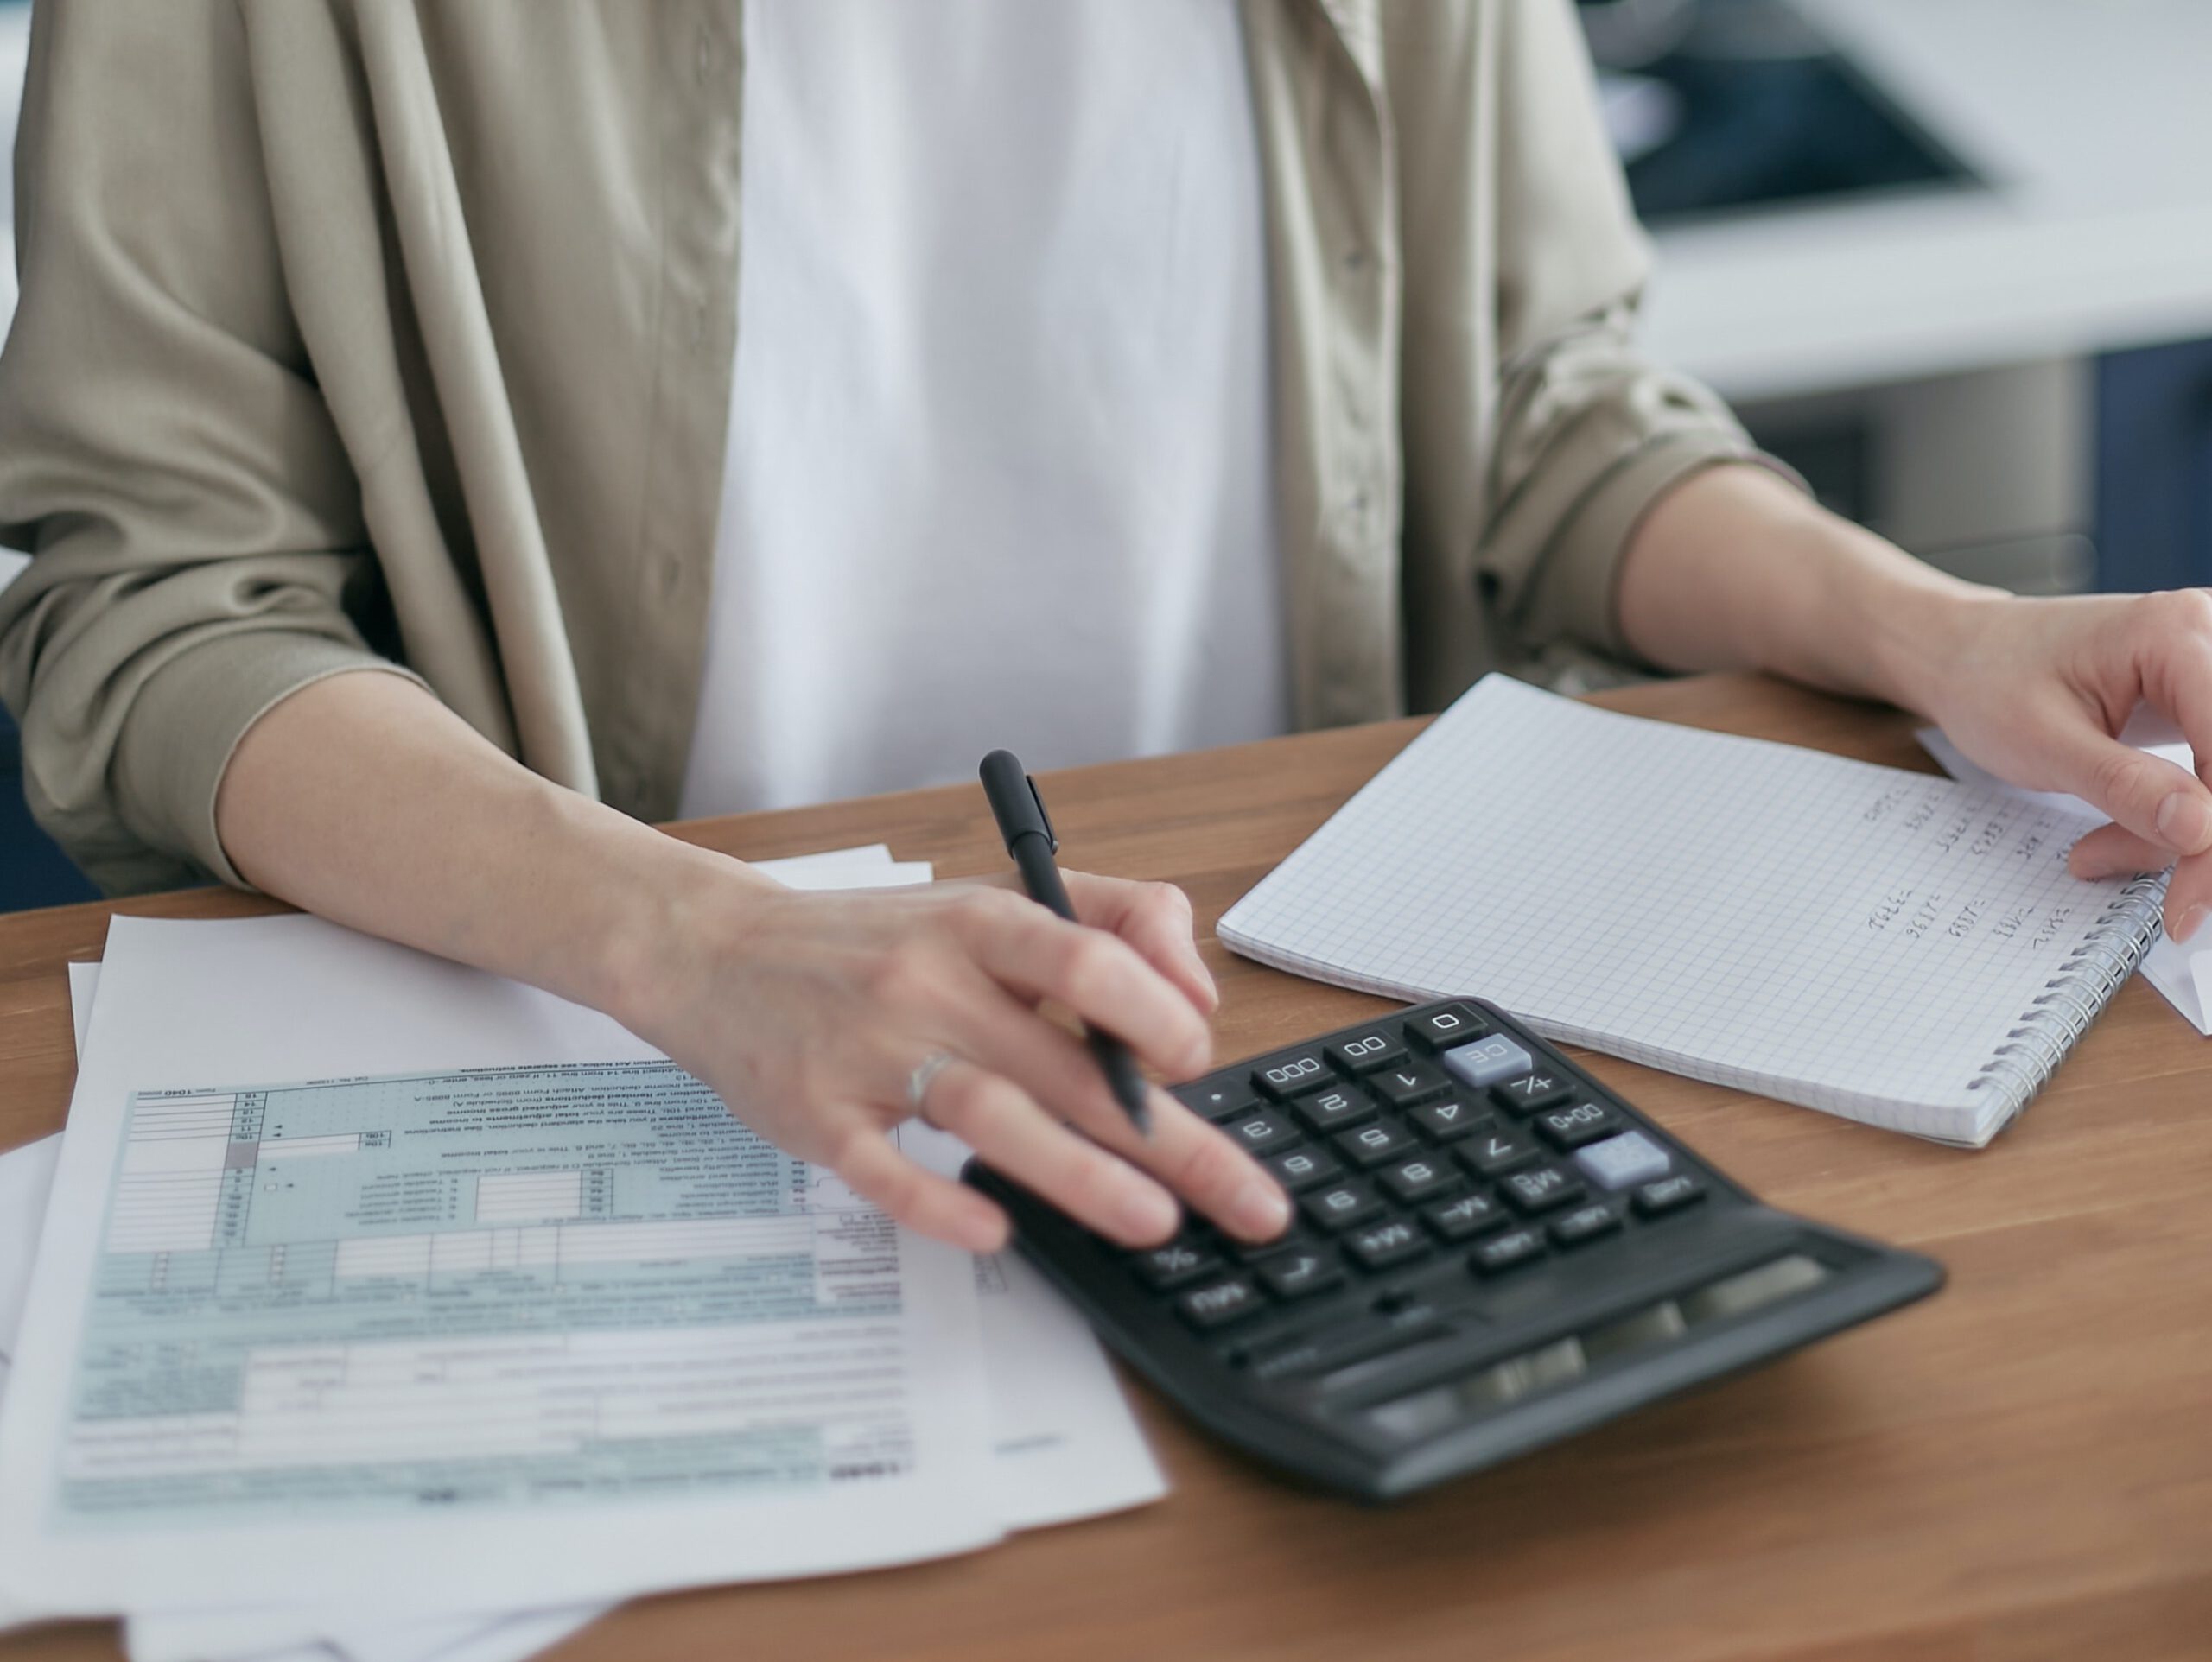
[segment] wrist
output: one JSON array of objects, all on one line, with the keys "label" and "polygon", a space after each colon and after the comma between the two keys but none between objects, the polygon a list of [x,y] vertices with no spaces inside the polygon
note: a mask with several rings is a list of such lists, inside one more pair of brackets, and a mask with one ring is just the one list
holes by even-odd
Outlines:
[{"label": "wrist", "polygon": [[2008,592],[1959,580],[1894,550],[1900,569],[1885,569],[1869,583],[1855,606],[1859,635],[1866,643],[1864,695],[1932,720],[1943,703],[1942,682],[1966,655],[1965,644],[1992,609],[2012,602]]},{"label": "wrist", "polygon": [[1936,569],[1866,529],[1808,505],[1796,553],[1818,577],[1803,590],[1807,604],[1799,613],[1789,661],[1767,663],[1763,668],[1834,690],[1927,715],[1937,699],[1937,681],[1983,611],[2010,598],[2005,592],[1970,583]]},{"label": "wrist", "polygon": [[582,927],[569,944],[575,950],[573,998],[603,1012],[649,1040],[660,1018],[696,986],[713,946],[741,933],[758,896],[780,887],[731,857],[685,842],[594,802],[575,797],[573,806],[590,820],[586,885],[594,899]]}]

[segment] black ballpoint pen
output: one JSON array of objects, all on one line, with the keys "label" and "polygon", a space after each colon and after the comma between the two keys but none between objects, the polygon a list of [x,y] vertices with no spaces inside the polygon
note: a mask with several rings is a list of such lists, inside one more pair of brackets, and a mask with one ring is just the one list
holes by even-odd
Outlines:
[{"label": "black ballpoint pen", "polygon": [[[1068,922],[1077,921],[1054,860],[1058,842],[1039,793],[1020,761],[1010,752],[997,749],[985,757],[979,768],[980,778],[1007,852],[1018,868],[1028,896]],[[1091,1028],[1087,1038],[1114,1095],[1139,1133],[1149,1137],[1151,1118],[1147,1101],[1147,1087],[1126,1044],[1111,1036]]]}]

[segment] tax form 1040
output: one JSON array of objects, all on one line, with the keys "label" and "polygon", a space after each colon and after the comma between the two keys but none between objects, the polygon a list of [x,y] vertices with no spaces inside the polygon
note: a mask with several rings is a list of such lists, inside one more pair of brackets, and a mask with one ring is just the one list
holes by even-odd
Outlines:
[{"label": "tax form 1040", "polygon": [[957,1551],[996,1539],[1004,1524],[976,1464],[985,1445],[973,1269],[967,1257],[899,1231],[830,1177],[756,1139],[707,1090],[607,1020],[536,993],[333,929],[315,952],[258,953],[248,925],[179,961],[159,924],[116,923],[0,1437],[0,1589],[48,1614],[206,1609],[291,1602],[446,1612],[565,1604],[698,1583],[852,1568]]}]

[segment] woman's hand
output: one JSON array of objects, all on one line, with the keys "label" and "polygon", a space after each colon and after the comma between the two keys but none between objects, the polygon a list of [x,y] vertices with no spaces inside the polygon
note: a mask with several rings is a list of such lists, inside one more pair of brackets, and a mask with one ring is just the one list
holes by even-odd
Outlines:
[{"label": "woman's hand", "polygon": [[907,1094],[917,1069],[940,1052],[956,1058],[929,1080],[921,1109],[928,1121],[960,1138],[990,1164],[1097,1231],[1131,1246],[1155,1244],[1174,1230],[1179,1196],[1243,1238],[1268,1239],[1287,1227],[1289,1206],[1281,1189],[1225,1136],[1155,1087],[1150,1139],[1134,1132],[1086,1045],[1037,1011],[1047,1000],[1128,1043],[1139,1059],[1174,1080],[1202,1072],[1211,1057],[1208,1024],[1218,996],[1193,944],[1189,902],[1175,887],[1065,873],[1080,926],[1014,892],[977,885],[823,894],[785,891],[723,861],[720,873],[689,869],[690,888],[650,937],[639,937],[619,1017],[718,1091],[738,1118],[788,1151],[828,1168],[903,1224],[974,1251],[1003,1245],[1007,1220],[985,1196],[907,1160],[887,1134],[914,1111]]},{"label": "woman's hand", "polygon": [[2116,821],[2082,838],[2070,856],[2078,876],[2100,877],[2176,866],[2164,908],[2170,935],[2188,939],[2212,906],[2212,792],[2191,772],[2119,743],[2116,735],[2140,701],[2173,720],[2190,740],[2202,773],[2212,766],[2212,593],[2196,589],[2144,595],[2024,599],[1965,583],[1911,557],[1873,533],[1839,518],[1764,468],[1724,464],[1692,474],[1651,504],[1632,536],[1617,587],[1618,622],[1630,643],[1654,662],[1681,669],[1757,668],[1837,692],[1890,701],[1932,719],[1975,762],[2018,785],[2080,795]]},{"label": "woman's hand", "polygon": [[[2084,836],[2071,851],[2071,870],[2091,878],[2176,867],[2164,906],[2168,932],[2176,941],[2190,938],[2212,907],[2212,792],[2199,776],[2212,764],[2212,592],[2193,589],[2140,595],[2029,599],[1982,590],[1945,599],[1934,610],[1916,682],[1902,700],[1932,718],[1973,760],[2019,785],[2081,795],[2115,821]],[[2198,774],[2120,743],[2116,736],[2140,702],[2177,724],[2198,758]]]}]

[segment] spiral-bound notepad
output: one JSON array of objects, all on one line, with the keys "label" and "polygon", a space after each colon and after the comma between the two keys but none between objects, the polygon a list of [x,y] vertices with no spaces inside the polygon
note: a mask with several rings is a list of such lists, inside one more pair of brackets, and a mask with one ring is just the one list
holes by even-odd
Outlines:
[{"label": "spiral-bound notepad", "polygon": [[1301,974],[1413,1000],[1467,993],[1502,1003],[1550,1037],[1941,1141],[1983,1145],[2027,1102],[2124,980],[2156,931],[2164,879],[2090,883],[2066,872],[2066,850],[2089,822],[2064,811],[1943,778],[1602,711],[1493,675],[1458,701],[1221,920],[1219,937],[1237,952]]}]

